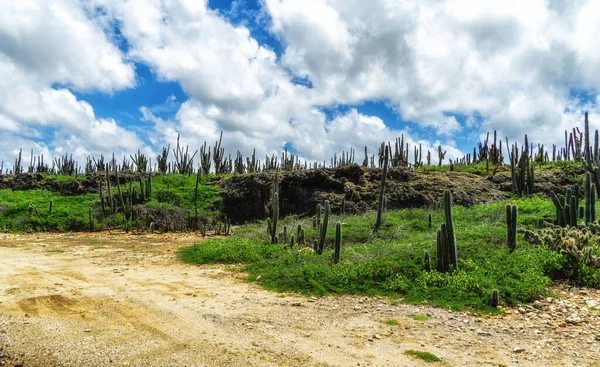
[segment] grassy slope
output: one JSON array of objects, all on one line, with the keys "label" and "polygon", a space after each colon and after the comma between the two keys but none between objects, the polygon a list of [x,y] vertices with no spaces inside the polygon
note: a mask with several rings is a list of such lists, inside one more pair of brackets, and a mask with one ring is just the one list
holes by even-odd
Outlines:
[{"label": "grassy slope", "polygon": [[[342,262],[336,266],[331,263],[332,249],[321,255],[317,255],[310,251],[288,250],[279,245],[269,245],[264,223],[241,227],[233,237],[207,242],[183,249],[179,254],[181,260],[190,263],[244,263],[242,270],[249,272],[249,280],[255,280],[267,289],[321,295],[331,293],[379,294],[404,297],[408,302],[433,304],[456,309],[469,309],[493,311],[488,305],[492,288],[498,289],[503,303],[510,305],[531,301],[545,294],[552,277],[561,275],[566,263],[563,255],[553,252],[542,246],[533,246],[525,243],[519,234],[520,248],[513,253],[509,252],[506,243],[505,202],[466,208],[455,206],[454,212],[460,269],[452,274],[422,271],[423,252],[427,249],[435,260],[435,232],[443,220],[442,210],[414,209],[400,210],[385,214],[384,225],[378,233],[373,234],[374,212],[362,216],[334,217],[329,226],[327,244],[333,241],[335,221],[340,220],[343,224]],[[519,206],[519,227],[533,228],[541,216],[552,219],[556,212],[550,200],[535,197],[530,199],[510,200]],[[311,218],[299,221],[291,217],[282,221],[289,229],[301,224],[306,228],[307,243],[311,243],[318,233],[312,229]],[[429,228],[427,221],[428,212],[433,214],[433,227]]]},{"label": "grassy slope", "polygon": [[[85,230],[89,228],[89,208],[92,208],[96,230],[108,226],[122,225],[124,219],[122,213],[111,215],[107,212],[103,215],[98,194],[88,194],[73,196],[61,196],[53,192],[42,190],[16,191],[5,189],[0,191],[0,230],[17,231],[40,231],[51,230],[56,231],[79,230]],[[152,195],[143,205],[150,208],[157,208],[163,206],[182,208],[193,212],[194,206],[194,200],[195,176],[177,175],[167,175],[153,178],[152,187]],[[217,186],[208,184],[210,177],[202,177],[199,187],[198,206],[200,216],[216,214],[213,207],[219,199],[219,190]],[[56,176],[48,175],[47,180],[61,180],[67,182],[75,181],[75,176]],[[127,197],[129,190],[129,184],[122,185],[123,195]],[[113,196],[118,197],[116,185],[112,188]],[[139,192],[139,183],[133,183],[133,187]],[[48,212],[51,200],[53,204],[52,214]]]}]

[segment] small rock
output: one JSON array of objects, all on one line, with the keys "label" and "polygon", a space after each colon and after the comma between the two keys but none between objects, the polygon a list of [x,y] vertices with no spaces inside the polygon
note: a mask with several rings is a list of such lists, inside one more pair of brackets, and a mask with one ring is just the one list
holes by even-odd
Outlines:
[{"label": "small rock", "polygon": [[586,306],[590,308],[597,308],[599,305],[598,301],[591,299],[586,299],[585,302]]},{"label": "small rock", "polygon": [[514,347],[513,350],[514,353],[521,353],[525,351],[525,349],[517,346],[518,347]]},{"label": "small rock", "polygon": [[378,340],[382,338],[381,337],[379,334],[375,334],[374,336],[373,334],[373,338]]},{"label": "small rock", "polygon": [[481,331],[477,331],[477,335],[482,336],[489,336],[493,335],[489,332],[480,330]]},{"label": "small rock", "polygon": [[83,331],[87,333],[92,331],[90,330],[92,329],[84,329]]},{"label": "small rock", "polygon": [[583,319],[579,316],[577,314],[573,314],[566,318],[565,317],[565,322],[575,325],[578,325],[582,323],[583,321]]},{"label": "small rock", "polygon": [[300,307],[303,305],[299,302],[295,302],[291,304],[291,306],[296,307]]}]

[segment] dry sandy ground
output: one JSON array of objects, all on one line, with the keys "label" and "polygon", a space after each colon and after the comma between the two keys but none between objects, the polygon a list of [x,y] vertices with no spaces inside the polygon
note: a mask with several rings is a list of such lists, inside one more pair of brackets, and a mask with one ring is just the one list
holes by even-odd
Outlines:
[{"label": "dry sandy ground", "polygon": [[[485,318],[428,307],[408,305],[378,298],[342,297],[311,298],[268,292],[245,280],[244,275],[221,266],[191,266],[177,263],[174,253],[178,248],[202,240],[190,235],[125,235],[105,233],[90,234],[0,235],[0,365],[47,366],[411,366],[432,365],[404,354],[409,349],[432,352],[444,361],[433,365],[462,366],[600,366],[600,314],[585,304],[600,301],[600,292],[588,290],[556,288],[557,297],[519,310],[507,310],[506,315]],[[430,315],[427,321],[414,320],[413,315]],[[393,318],[399,325],[386,324]]]}]

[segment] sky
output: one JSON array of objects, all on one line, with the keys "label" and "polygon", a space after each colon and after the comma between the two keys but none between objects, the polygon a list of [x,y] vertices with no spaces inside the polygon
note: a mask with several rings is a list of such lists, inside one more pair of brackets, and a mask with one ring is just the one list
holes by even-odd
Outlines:
[{"label": "sky", "polygon": [[222,130],[226,154],[275,154],[285,148],[310,161],[321,161],[354,147],[357,162],[361,162],[365,145],[374,154],[380,143],[403,135],[411,147],[420,143],[434,153],[440,143],[451,160],[471,151],[488,131],[498,130],[500,138],[522,142],[525,133],[534,144],[563,146],[564,130],[583,125],[583,113],[589,112],[592,129],[600,128],[600,2],[593,0],[470,1],[466,0],[125,0],[3,0],[0,15],[0,160],[9,168],[22,147],[26,166],[32,149],[47,160],[67,154],[84,163],[87,156],[126,156],[140,151],[154,158],[168,143],[173,147],[180,133],[181,143],[195,149],[205,142],[213,146]]}]

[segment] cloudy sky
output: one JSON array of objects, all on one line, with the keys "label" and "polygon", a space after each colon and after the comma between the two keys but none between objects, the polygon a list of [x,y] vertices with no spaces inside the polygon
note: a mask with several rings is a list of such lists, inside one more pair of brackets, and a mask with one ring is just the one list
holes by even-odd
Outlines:
[{"label": "cloudy sky", "polygon": [[358,160],[362,160],[363,147],[367,144],[372,152],[379,143],[404,134],[411,144],[422,142],[426,149],[442,143],[451,159],[471,150],[487,130],[498,129],[501,135],[520,142],[526,132],[535,143],[562,143],[565,129],[583,125],[583,112],[589,111],[593,128],[600,128],[600,44],[600,2],[594,0],[462,1],[423,0],[55,0],[3,0],[0,15],[0,159],[8,166],[22,147],[28,160],[30,148],[48,157],[69,154],[82,161],[89,155],[135,153],[138,149],[154,157],[163,145],[173,144],[180,133],[183,143],[196,148],[205,141],[212,144],[224,130],[224,145],[229,153],[278,153],[285,147],[310,160],[322,160],[355,146]]}]

